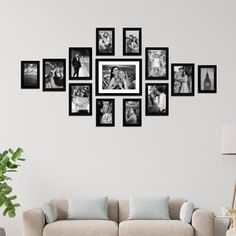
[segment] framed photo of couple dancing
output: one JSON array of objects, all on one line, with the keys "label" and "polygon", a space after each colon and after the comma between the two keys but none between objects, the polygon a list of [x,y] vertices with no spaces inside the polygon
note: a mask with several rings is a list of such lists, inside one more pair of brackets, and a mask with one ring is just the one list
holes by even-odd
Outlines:
[{"label": "framed photo of couple dancing", "polygon": [[43,59],[43,91],[51,91],[49,92],[58,91],[62,91],[62,92],[66,91],[66,59]]}]

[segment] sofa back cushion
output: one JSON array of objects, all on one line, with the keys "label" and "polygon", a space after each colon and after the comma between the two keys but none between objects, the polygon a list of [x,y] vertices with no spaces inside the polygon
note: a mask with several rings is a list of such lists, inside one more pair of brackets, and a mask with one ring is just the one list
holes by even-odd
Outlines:
[{"label": "sofa back cushion", "polygon": [[73,220],[108,220],[108,198],[106,197],[89,197],[83,198],[85,197],[79,198],[69,198],[68,201],[68,219]]},{"label": "sofa back cushion", "polygon": [[169,213],[169,197],[146,197],[141,196],[137,197],[130,197],[129,200],[129,219],[132,220],[160,220],[170,220]]},{"label": "sofa back cushion", "polygon": [[[187,201],[186,200],[182,198],[170,198],[169,201],[169,211],[170,219],[175,220],[180,220],[180,210],[183,203]],[[119,222],[121,222],[127,220],[129,217],[129,200],[125,199],[127,200],[120,200],[119,203]]]},{"label": "sofa back cushion", "polygon": [[[68,200],[66,199],[54,199],[52,200],[51,201],[53,205],[54,205],[57,210],[57,220],[63,220],[67,219],[68,215]],[[108,199],[108,216],[109,220],[115,221],[118,223],[119,218],[118,213],[118,201],[113,199]]]}]

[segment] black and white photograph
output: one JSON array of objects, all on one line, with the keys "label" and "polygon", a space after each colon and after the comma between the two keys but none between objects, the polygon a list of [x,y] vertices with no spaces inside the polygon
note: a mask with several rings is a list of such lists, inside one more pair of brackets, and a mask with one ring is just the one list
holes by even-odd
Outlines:
[{"label": "black and white photograph", "polygon": [[66,91],[66,60],[64,59],[43,59],[43,91]]},{"label": "black and white photograph", "polygon": [[171,93],[172,96],[194,96],[194,64],[190,63],[185,63],[187,64],[172,64],[171,67],[171,73],[172,71],[171,78],[172,82]]},{"label": "black and white photograph", "polygon": [[169,54],[169,49],[166,47],[161,48],[159,47],[147,47],[145,53],[146,51],[146,79],[149,80],[168,80],[168,76]]},{"label": "black and white photograph", "polygon": [[73,83],[69,84],[69,115],[72,116],[91,116],[92,114],[92,84],[90,83]]},{"label": "black and white photograph", "polygon": [[96,55],[107,56],[114,56],[115,54],[115,28],[96,28]]},{"label": "black and white photograph", "polygon": [[140,127],[142,126],[142,100],[140,99],[123,99],[123,126]]},{"label": "black and white photograph", "polygon": [[96,59],[96,95],[141,95],[142,91],[142,59]]},{"label": "black and white photograph", "polygon": [[169,94],[168,83],[147,83],[146,86],[146,115],[149,116],[168,116],[169,114]]},{"label": "black and white photograph", "polygon": [[24,89],[39,89],[40,85],[40,62],[38,61],[21,61],[21,88]]},{"label": "black and white photograph", "polygon": [[198,93],[216,93],[217,91],[217,66],[215,65],[199,65],[198,68]]},{"label": "black and white photograph", "polygon": [[97,99],[96,102],[96,126],[100,126],[107,127],[115,126],[115,100],[113,99]]},{"label": "black and white photograph", "polygon": [[74,48],[69,48],[69,79],[72,80],[91,80],[92,78],[92,48],[90,48],[80,47],[76,48],[72,47]]},{"label": "black and white photograph", "polygon": [[142,53],[142,29],[140,28],[123,28],[123,55],[134,56],[140,56]]}]

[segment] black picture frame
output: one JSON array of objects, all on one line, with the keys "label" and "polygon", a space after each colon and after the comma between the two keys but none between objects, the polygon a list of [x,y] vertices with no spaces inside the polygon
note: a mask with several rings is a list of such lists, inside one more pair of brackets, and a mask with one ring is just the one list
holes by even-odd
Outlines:
[{"label": "black picture frame", "polygon": [[[48,92],[62,92],[66,91],[66,59],[62,58],[58,59],[59,58],[46,58],[48,59],[43,59],[43,91]],[[47,67],[51,67],[51,69],[55,68],[59,65],[62,65],[63,69],[63,81],[60,81],[60,84],[63,86],[53,87],[54,86],[48,77],[49,75],[48,68],[46,68],[46,64],[49,66]],[[50,83],[52,84],[48,87],[47,88],[46,83]]]},{"label": "black picture frame", "polygon": [[[142,54],[142,28],[138,27],[132,27],[128,28],[130,27],[126,27],[124,28],[123,29],[123,55],[126,56],[141,56]],[[127,52],[127,47],[126,49],[127,44],[127,40],[126,33],[128,31],[137,31],[139,33],[138,52]]]},{"label": "black picture frame", "polygon": [[[208,93],[206,94],[213,93],[217,93],[217,65],[199,65],[198,68],[198,93]],[[204,69],[208,69],[207,74],[208,74],[208,78],[211,79],[209,74],[209,70],[213,70],[213,77],[212,81],[209,82],[212,83],[213,81],[213,89],[206,89],[208,88],[202,89],[202,85],[201,70],[203,70]],[[206,77],[205,78],[206,80]],[[205,85],[204,86],[205,88]]]},{"label": "black picture frame", "polygon": [[[93,103],[92,96],[92,83],[70,83],[69,86],[69,116],[92,116]],[[82,90],[85,87],[89,87],[89,94],[87,98],[89,99],[89,111],[84,110],[80,110],[77,112],[73,112],[72,105],[72,100],[74,95],[72,95],[73,89],[74,86],[81,87]],[[82,97],[85,98],[87,97]]]},{"label": "black picture frame", "polygon": [[[115,99],[109,98],[98,98],[100,99],[96,99],[96,126],[99,127],[114,127],[115,125]],[[102,115],[101,113],[102,113],[101,108],[102,110],[101,103],[103,103],[104,102],[108,102],[110,106],[110,102],[112,105],[112,109],[111,114],[108,114],[111,116],[112,122],[110,123],[103,123],[100,121],[101,117],[102,116],[105,114]],[[107,119],[110,117],[106,118]],[[104,107],[104,104],[103,105]]]},{"label": "black picture frame", "polygon": [[[146,47],[145,50],[145,68],[146,80],[168,80],[169,78],[169,48],[167,47]],[[165,59],[166,63],[165,70],[165,75],[157,76],[151,76],[149,72],[149,66],[150,68],[149,61],[149,51],[152,51],[150,50],[155,51],[165,51]]]},{"label": "black picture frame", "polygon": [[[92,47],[69,47],[69,64],[68,62],[69,70],[69,80],[92,80],[92,63],[93,59],[92,52]],[[73,77],[71,72],[75,70],[71,68],[73,67],[72,64],[73,58],[75,54],[75,52],[77,52],[81,54],[84,53],[88,52],[89,62],[88,64],[89,68],[83,68],[83,65],[81,65],[80,69],[86,69],[89,74],[88,76],[83,76]],[[84,56],[83,54],[82,59]],[[80,62],[81,64],[81,61]]]},{"label": "black picture frame", "polygon": [[[40,61],[35,61],[31,60],[27,61],[23,60],[25,61],[21,61],[21,89],[39,89],[40,87]],[[25,71],[25,65],[29,65],[31,67],[28,72],[26,76]],[[33,63],[36,67],[36,69],[34,67],[32,70]],[[37,71],[35,76],[35,70],[38,70]],[[34,79],[33,80],[35,81],[28,81],[30,80]],[[33,72],[33,76],[32,74]],[[33,77],[35,78],[32,78]]]},{"label": "black picture frame", "polygon": [[[145,92],[145,112],[146,116],[168,116],[169,114],[169,84],[167,83],[146,83]],[[157,91],[157,88],[162,88],[165,95],[166,101],[165,105],[165,109],[162,108],[163,110],[158,109],[158,106],[156,107],[153,100],[154,100],[149,91],[149,86],[153,86],[152,87],[151,89],[155,88]],[[152,91],[153,95],[156,96],[157,96],[156,92],[154,91]]]},{"label": "black picture frame", "polygon": [[[141,127],[142,125],[142,99],[135,99],[129,98],[131,99],[123,99],[123,127]],[[127,123],[126,110],[127,102],[138,102],[139,104],[138,110],[139,108],[138,116],[135,114],[136,116],[137,121],[136,123],[131,120],[128,122]],[[136,114],[137,113],[137,109],[135,107],[135,112]]]},{"label": "black picture frame", "polygon": [[[98,27],[100,28],[96,28],[96,55],[99,56],[114,56],[115,54],[115,28],[106,28]],[[99,44],[100,36],[99,32],[101,31],[111,31],[112,37],[112,41],[111,39],[112,43],[111,49],[110,51],[109,48],[107,53],[106,50],[102,51],[99,49]]]},{"label": "black picture frame", "polygon": [[[174,63],[172,64],[171,65],[171,96],[194,96],[195,94],[195,64],[193,63]],[[181,67],[184,72],[185,70],[185,73],[189,73],[190,70],[191,72],[191,79],[192,79],[190,83],[189,82],[185,82],[186,87],[188,90],[190,86],[191,88],[190,92],[181,92],[181,91],[183,84],[182,82],[176,80],[175,77],[177,72],[175,72],[175,67]],[[178,90],[180,92],[175,92]],[[181,71],[180,74],[182,73]],[[175,86],[178,85],[180,86]],[[188,74],[187,76],[189,76]]]},{"label": "black picture frame", "polygon": [[[113,59],[115,58],[106,58],[104,59],[96,59],[96,96],[141,96],[142,94],[142,59],[137,58],[133,59],[129,58],[125,59],[121,58]],[[111,89],[107,89],[109,88],[104,89],[103,82],[103,78],[99,78],[104,74],[100,75],[103,71],[101,73],[99,69],[101,63],[101,66],[105,65],[106,66],[117,66],[117,67],[126,65],[124,66],[135,66],[135,73],[138,73],[138,75],[134,74],[136,75],[135,82],[135,89],[128,89],[129,91],[125,89],[121,90]],[[137,81],[138,79],[138,83],[137,85]]]}]

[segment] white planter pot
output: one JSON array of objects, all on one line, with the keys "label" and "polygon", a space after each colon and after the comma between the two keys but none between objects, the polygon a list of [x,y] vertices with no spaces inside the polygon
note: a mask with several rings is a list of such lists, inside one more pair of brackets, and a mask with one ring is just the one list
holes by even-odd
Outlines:
[{"label": "white planter pot", "polygon": [[5,230],[2,228],[0,228],[0,236],[6,236]]}]

